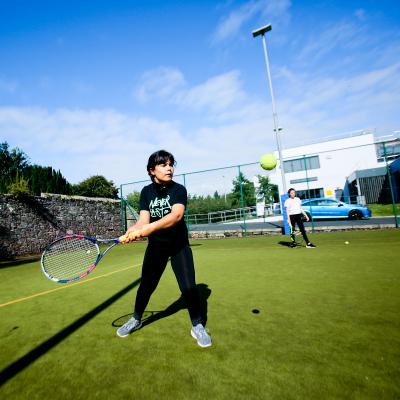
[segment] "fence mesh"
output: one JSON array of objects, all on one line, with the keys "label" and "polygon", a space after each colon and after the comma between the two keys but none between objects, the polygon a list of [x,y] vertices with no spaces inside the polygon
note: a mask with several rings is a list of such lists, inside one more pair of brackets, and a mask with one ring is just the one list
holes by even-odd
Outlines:
[{"label": "fence mesh", "polygon": [[[377,142],[365,143],[367,138],[362,135],[358,137],[283,150],[283,160],[286,188],[295,188],[298,197],[303,200],[304,208],[314,222],[330,220],[350,222],[359,219],[369,219],[371,215],[376,224],[399,226],[400,180],[400,142],[398,138]],[[188,205],[186,211],[186,223],[193,229],[200,227],[205,228],[218,225],[223,229],[228,229],[229,224],[239,223],[244,231],[253,223],[282,220],[280,198],[283,193],[279,161],[276,168],[271,171],[263,170],[258,162],[179,174],[174,176],[175,181],[185,186],[188,192]],[[136,221],[140,191],[151,181],[148,179],[121,185],[120,189],[122,218],[123,222],[122,231]]]}]

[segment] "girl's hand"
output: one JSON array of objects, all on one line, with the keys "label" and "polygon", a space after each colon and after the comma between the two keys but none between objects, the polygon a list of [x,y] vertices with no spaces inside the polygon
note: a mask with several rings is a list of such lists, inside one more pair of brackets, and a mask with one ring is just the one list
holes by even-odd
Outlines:
[{"label": "girl's hand", "polygon": [[120,242],[125,244],[135,240],[140,237],[141,237],[141,231],[139,230],[134,231],[130,230],[128,230],[123,236],[119,237]]}]

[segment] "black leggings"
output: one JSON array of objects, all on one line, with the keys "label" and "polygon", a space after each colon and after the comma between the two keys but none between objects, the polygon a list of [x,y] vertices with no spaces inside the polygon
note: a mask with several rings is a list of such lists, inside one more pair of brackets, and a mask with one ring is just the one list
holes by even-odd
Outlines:
[{"label": "black leggings", "polygon": [[307,244],[309,243],[309,240],[306,233],[303,222],[302,218],[302,214],[293,214],[295,215],[290,215],[290,221],[292,226],[290,234],[292,242],[293,241],[295,240],[294,235],[295,225],[297,224],[302,235],[304,239]]},{"label": "black leggings", "polygon": [[149,244],[146,250],[143,263],[141,281],[137,292],[134,313],[134,317],[140,320],[147,306],[151,296],[155,290],[167,265],[169,258],[181,292],[183,297],[186,301],[191,321],[194,326],[201,322],[200,300],[198,291],[196,286],[194,265],[192,251],[188,244],[179,250],[172,252],[152,244]]}]

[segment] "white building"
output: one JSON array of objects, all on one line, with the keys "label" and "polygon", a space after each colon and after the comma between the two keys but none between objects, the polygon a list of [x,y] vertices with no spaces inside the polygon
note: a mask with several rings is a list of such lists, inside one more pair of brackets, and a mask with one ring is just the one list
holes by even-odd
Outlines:
[{"label": "white building", "polygon": [[[393,137],[382,140],[376,140],[372,132],[364,131],[343,138],[323,141],[315,143],[282,150],[286,184],[287,189],[294,187],[301,198],[330,197],[340,198],[353,193],[346,193],[351,182],[349,179],[356,179],[356,172],[374,169],[386,172],[385,166],[382,141],[386,141],[386,150],[389,155],[394,158],[400,154],[400,142]],[[282,188],[282,184],[280,171],[278,167],[271,176],[271,180]],[[355,194],[359,196],[365,195],[359,191]]]}]

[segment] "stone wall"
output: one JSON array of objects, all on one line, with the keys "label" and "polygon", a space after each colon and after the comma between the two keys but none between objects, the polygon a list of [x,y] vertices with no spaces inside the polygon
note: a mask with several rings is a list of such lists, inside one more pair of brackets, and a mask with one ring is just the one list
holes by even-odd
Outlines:
[{"label": "stone wall", "polygon": [[41,196],[22,200],[18,200],[8,195],[0,195],[0,259],[7,259],[22,255],[39,254],[49,242],[65,234],[81,234],[103,238],[109,238],[118,237],[121,233],[120,201],[108,199],[46,194]]}]

